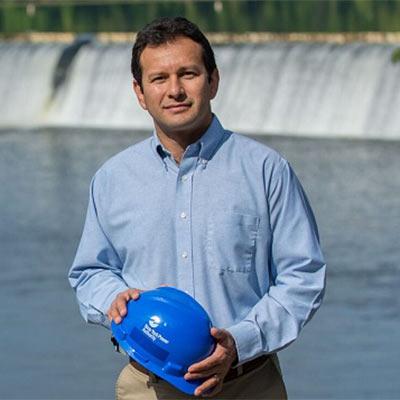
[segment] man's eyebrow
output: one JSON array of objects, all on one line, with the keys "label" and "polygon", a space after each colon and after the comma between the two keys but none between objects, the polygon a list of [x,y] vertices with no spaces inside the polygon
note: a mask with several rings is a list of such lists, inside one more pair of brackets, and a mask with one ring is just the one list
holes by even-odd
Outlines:
[{"label": "man's eyebrow", "polygon": [[[179,73],[189,70],[201,71],[199,70],[201,69],[198,64],[192,64],[188,65],[185,65],[181,67],[178,68],[177,73]],[[150,72],[148,75],[149,78],[160,75],[167,75],[170,73],[161,69],[159,70],[155,70]]]},{"label": "man's eyebrow", "polygon": [[167,73],[160,70],[161,71],[158,71],[150,72],[148,75],[149,78],[151,78],[155,76],[166,75]]},{"label": "man's eyebrow", "polygon": [[201,69],[198,64],[193,64],[189,65],[183,66],[178,69],[178,72],[189,70],[195,69],[193,70],[199,71]]}]

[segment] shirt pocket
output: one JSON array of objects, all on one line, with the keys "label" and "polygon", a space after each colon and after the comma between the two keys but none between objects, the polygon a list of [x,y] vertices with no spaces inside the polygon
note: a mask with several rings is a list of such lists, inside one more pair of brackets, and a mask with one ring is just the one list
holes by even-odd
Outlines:
[{"label": "shirt pocket", "polygon": [[216,213],[211,215],[207,223],[207,260],[208,266],[221,272],[236,272],[247,273],[251,271],[254,259],[256,248],[256,242],[260,221],[259,217],[251,215],[238,213],[227,213],[226,211]]}]

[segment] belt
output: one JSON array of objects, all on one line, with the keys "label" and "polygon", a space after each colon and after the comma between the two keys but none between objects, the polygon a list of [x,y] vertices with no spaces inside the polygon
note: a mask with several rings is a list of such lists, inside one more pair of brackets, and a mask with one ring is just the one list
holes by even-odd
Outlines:
[{"label": "belt", "polygon": [[269,355],[264,355],[257,358],[247,362],[235,368],[231,368],[228,372],[224,379],[224,382],[227,382],[237,378],[250,372],[260,367],[265,363],[267,362],[270,357]]},{"label": "belt", "polygon": [[[250,372],[260,367],[269,360],[270,356],[268,355],[264,355],[257,358],[247,362],[235,368],[231,368],[228,372],[224,379],[224,382],[227,382],[237,378]],[[152,373],[131,358],[130,357],[130,362],[133,367],[142,372],[152,377],[154,377],[158,380],[164,380],[157,375]]]}]

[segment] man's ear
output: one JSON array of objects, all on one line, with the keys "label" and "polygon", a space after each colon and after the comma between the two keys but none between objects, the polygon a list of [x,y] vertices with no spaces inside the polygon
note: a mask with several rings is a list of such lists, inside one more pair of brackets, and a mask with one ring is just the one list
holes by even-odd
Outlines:
[{"label": "man's ear", "polygon": [[140,84],[134,79],[133,82],[133,89],[137,97],[139,103],[144,110],[147,110],[147,108],[143,92]]},{"label": "man's ear", "polygon": [[215,68],[211,75],[210,84],[210,98],[213,99],[214,99],[217,93],[219,85],[219,72],[217,68]]}]

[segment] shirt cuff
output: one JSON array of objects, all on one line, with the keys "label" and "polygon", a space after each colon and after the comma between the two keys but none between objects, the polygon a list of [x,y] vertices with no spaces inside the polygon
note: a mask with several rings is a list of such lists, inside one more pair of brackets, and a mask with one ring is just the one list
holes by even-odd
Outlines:
[{"label": "shirt cuff", "polygon": [[99,311],[97,311],[97,313],[94,309],[93,311],[88,313],[87,315],[87,319],[88,323],[101,325],[107,329],[111,330],[111,322],[106,315],[105,315]]},{"label": "shirt cuff", "polygon": [[111,330],[111,322],[107,316],[107,312],[118,294],[128,289],[128,287],[124,284],[119,284],[114,287],[111,293],[106,296],[101,303],[97,306],[90,304],[87,306],[81,304],[81,312],[83,316],[88,323],[97,324],[104,326],[106,328]]},{"label": "shirt cuff", "polygon": [[237,324],[226,329],[233,337],[235,341],[238,359],[238,363],[235,367],[240,365],[249,360],[257,357],[262,351],[261,337],[259,332],[252,322],[248,321],[242,321]]}]

